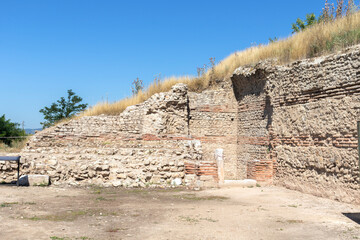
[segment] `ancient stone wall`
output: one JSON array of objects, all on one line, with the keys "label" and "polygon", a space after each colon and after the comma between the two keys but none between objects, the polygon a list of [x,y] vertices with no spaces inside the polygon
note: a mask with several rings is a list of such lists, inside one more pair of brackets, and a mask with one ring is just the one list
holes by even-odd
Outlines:
[{"label": "ancient stone wall", "polygon": [[[345,53],[318,58],[295,62],[285,66],[277,66],[269,62],[260,63],[251,68],[239,68],[233,76],[234,90],[239,94],[239,116],[246,121],[240,119],[240,135],[243,130],[249,135],[262,137],[245,140],[259,147],[247,147],[249,143],[241,143],[239,147],[244,149],[243,155],[247,154],[248,176],[257,179],[262,179],[262,169],[267,169],[267,176],[277,184],[309,193],[349,202],[360,203],[360,177],[357,145],[358,139],[356,128],[357,123],[360,119],[360,47],[349,48]],[[251,162],[261,160],[257,158],[265,158],[263,166],[256,164],[254,172]],[[241,112],[244,107],[244,117],[241,117]],[[272,168],[275,176],[270,175]]]},{"label": "ancient stone wall", "polygon": [[[238,176],[236,134],[236,119],[237,103],[229,83],[226,89],[208,90],[201,93],[188,93],[186,86],[181,84],[176,86],[168,93],[156,94],[142,104],[129,107],[119,116],[104,116],[84,117],[64,123],[37,133],[22,152],[22,174],[49,174],[53,183],[88,184],[97,184],[132,187],[154,185],[169,185],[176,179],[180,179],[183,185],[194,187],[210,187],[217,186],[218,176],[218,168],[215,156],[215,150],[221,148],[224,152],[226,175],[226,179],[240,179],[244,176]],[[13,176],[14,170],[8,164],[2,174],[5,181],[15,180]]]},{"label": "ancient stone wall", "polygon": [[49,174],[53,183],[88,184],[96,184],[131,187],[162,186],[180,183],[194,187],[215,184],[217,170],[216,165],[212,165],[214,176],[210,179],[199,179],[203,175],[201,169],[210,165],[202,162],[202,149],[201,142],[188,136],[188,98],[186,85],[180,84],[173,87],[171,92],[156,94],[144,103],[127,108],[120,116],[102,116],[84,117],[64,123],[37,133],[31,140],[21,154],[24,161],[22,168],[22,174],[30,173],[35,174]]},{"label": "ancient stone wall", "polygon": [[360,52],[358,47],[345,53],[307,61],[297,62],[279,70],[269,78],[269,93],[274,107],[271,140],[277,163],[276,183],[306,192],[349,202],[360,202],[360,176],[357,143],[357,123],[360,119]]},{"label": "ancient stone wall", "polygon": [[[175,85],[170,92],[156,94],[144,103],[128,108],[118,116],[82,117],[37,133],[22,152],[23,165],[22,173],[33,173],[48,174],[54,183],[89,184],[96,184],[132,187],[154,185],[164,186],[177,182],[194,187],[216,186],[219,179],[219,171],[223,170],[225,178],[233,180],[251,178],[259,181],[277,184],[317,195],[354,203],[360,203],[360,176],[357,142],[356,122],[360,120],[360,46],[356,46],[341,53],[323,57],[299,61],[284,66],[276,65],[274,61],[265,61],[252,66],[238,68],[230,79],[224,79],[216,89],[209,89],[200,93],[188,92],[184,84]],[[15,177],[10,163],[0,166],[3,170],[0,176],[4,181]]]},{"label": "ancient stone wall", "polygon": [[[16,161],[0,161],[0,183],[5,182],[3,183],[15,182],[17,179],[17,168],[18,166]],[[18,156],[18,154],[16,153],[4,153],[0,152],[0,155],[3,156]]]}]

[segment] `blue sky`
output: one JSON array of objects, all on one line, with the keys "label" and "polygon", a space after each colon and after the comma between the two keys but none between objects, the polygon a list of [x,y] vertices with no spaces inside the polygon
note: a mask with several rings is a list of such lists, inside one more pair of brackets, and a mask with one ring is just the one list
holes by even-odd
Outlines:
[{"label": "blue sky", "polygon": [[155,75],[159,74],[163,77],[175,75],[196,75],[196,68],[208,62],[209,57],[215,57],[217,62],[233,52],[247,48],[252,44],[267,43],[270,37],[288,37],[291,33],[291,24],[298,17],[304,18],[305,14],[313,12],[318,15],[324,4],[323,0],[283,1],[239,1],[194,1],[156,1],[86,0],[0,0],[0,115],[4,114],[14,122],[25,122],[25,128],[39,128],[43,117],[39,110],[66,95],[67,90],[71,89],[91,105],[103,100],[115,101],[131,95],[131,83],[137,76],[147,85],[153,81]]}]

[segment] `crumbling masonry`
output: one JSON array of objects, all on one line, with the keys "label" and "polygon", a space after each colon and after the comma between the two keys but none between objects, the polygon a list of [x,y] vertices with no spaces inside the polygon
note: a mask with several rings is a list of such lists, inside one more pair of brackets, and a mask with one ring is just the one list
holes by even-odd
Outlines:
[{"label": "crumbling masonry", "polygon": [[[34,135],[22,153],[23,160],[22,173],[49,174],[53,183],[86,184],[96,184],[131,187],[162,186],[179,183],[192,187],[213,187],[224,180],[255,179],[262,182],[272,183],[305,192],[338,200],[360,204],[360,177],[357,146],[358,140],[356,124],[360,119],[360,46],[355,46],[341,53],[318,58],[299,61],[283,66],[276,65],[270,61],[263,62],[251,67],[242,67],[236,70],[231,78],[220,81],[216,90],[207,90],[200,93],[188,92],[186,85],[180,84],[173,87],[171,91],[154,95],[144,103],[128,108],[118,116],[105,116],[83,117],[42,131]],[[8,180],[14,178],[10,165],[2,164],[1,179]]]}]

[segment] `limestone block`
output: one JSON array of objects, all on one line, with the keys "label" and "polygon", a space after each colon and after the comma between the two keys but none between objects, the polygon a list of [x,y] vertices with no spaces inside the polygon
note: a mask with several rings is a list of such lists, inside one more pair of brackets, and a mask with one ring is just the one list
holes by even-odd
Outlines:
[{"label": "limestone block", "polygon": [[88,178],[93,178],[95,174],[93,171],[89,171],[88,176],[90,177]]},{"label": "limestone block", "polygon": [[19,185],[22,186],[48,186],[50,183],[50,179],[48,175],[24,175],[20,177],[19,181]]},{"label": "limestone block", "polygon": [[118,187],[122,186],[122,181],[120,180],[116,181],[113,181],[112,184],[114,187]]},{"label": "limestone block", "polygon": [[160,183],[161,179],[161,176],[159,175],[156,175],[152,176],[152,177],[150,182],[155,183]]},{"label": "limestone block", "polygon": [[127,175],[123,173],[119,174],[117,174],[117,178],[120,179],[126,179],[127,177]]},{"label": "limestone block", "polygon": [[171,181],[171,185],[176,186],[180,186],[182,183],[182,179],[180,178],[176,178]]},{"label": "limestone block", "polygon": [[135,179],[136,177],[136,175],[132,172],[128,174],[128,177],[132,179]]},{"label": "limestone block", "polygon": [[203,175],[201,177],[200,175],[200,180],[203,181],[213,181],[214,179],[214,177],[213,176]]},{"label": "limestone block", "polygon": [[228,186],[231,187],[229,186],[240,187],[255,187],[257,183],[257,181],[252,179],[246,179],[242,180],[225,180],[224,182],[224,186]]},{"label": "limestone block", "polygon": [[150,169],[151,172],[153,172],[157,171],[158,167],[156,166],[151,166]]}]

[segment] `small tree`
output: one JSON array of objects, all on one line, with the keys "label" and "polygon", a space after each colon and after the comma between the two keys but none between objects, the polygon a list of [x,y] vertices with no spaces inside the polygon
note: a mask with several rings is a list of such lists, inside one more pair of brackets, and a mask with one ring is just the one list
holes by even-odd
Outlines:
[{"label": "small tree", "polygon": [[271,38],[270,36],[269,41],[269,43],[274,43],[278,41],[279,39],[277,37]]},{"label": "small tree", "polygon": [[317,20],[315,14],[308,14],[307,13],[305,22],[299,18],[295,21],[297,22],[292,24],[293,33],[299,32],[303,30],[312,25],[319,23],[327,23],[344,16],[348,16],[356,12],[358,9],[353,0],[348,0],[347,5],[344,0],[336,0],[336,10],[334,3],[331,3],[327,0],[325,0],[325,5],[321,12],[321,13]]},{"label": "small tree", "polygon": [[133,95],[137,95],[138,93],[144,89],[143,83],[142,79],[141,81],[138,77],[133,81],[132,86],[133,84],[132,89],[132,93]]},{"label": "small tree", "polygon": [[305,22],[299,18],[296,21],[296,23],[293,23],[292,26],[293,33],[299,32],[317,23],[317,21],[316,17],[314,13],[311,13],[306,15],[306,19]]},{"label": "small tree", "polygon": [[83,99],[75,94],[71,89],[67,91],[68,93],[67,99],[66,100],[63,96],[49,107],[45,107],[39,111],[44,114],[44,116],[45,122],[41,122],[43,128],[46,128],[51,126],[58,121],[62,120],[60,119],[68,118],[73,116],[77,113],[81,111],[85,110],[88,105],[89,104],[80,104],[80,103]]},{"label": "small tree", "polygon": [[15,139],[9,138],[10,137],[17,137],[26,136],[25,132],[23,129],[19,128],[20,124],[11,122],[9,119],[7,120],[6,121],[5,114],[0,117],[0,141],[10,146],[11,144]]}]

